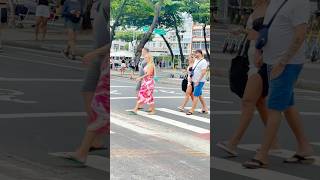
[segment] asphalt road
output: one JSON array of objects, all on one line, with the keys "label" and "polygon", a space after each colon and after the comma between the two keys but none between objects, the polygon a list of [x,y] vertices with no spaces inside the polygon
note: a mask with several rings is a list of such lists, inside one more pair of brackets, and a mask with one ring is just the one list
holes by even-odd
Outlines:
[{"label": "asphalt road", "polygon": [[16,48],[11,48],[7,47],[4,54],[0,54],[0,155],[1,164],[0,173],[13,179],[38,179],[85,180],[105,180],[107,175],[107,160],[105,151],[97,151],[89,155],[87,164],[88,168],[82,168],[72,162],[55,157],[49,154],[59,152],[68,152],[73,151],[80,143],[84,133],[86,124],[86,120],[80,90],[85,71],[84,67],[80,64],[67,61],[59,54]]},{"label": "asphalt road", "polygon": [[281,124],[278,135],[280,145],[282,149],[280,153],[271,154],[270,157],[269,168],[261,170],[250,170],[242,168],[242,163],[250,159],[254,156],[256,150],[261,142],[264,128],[262,122],[256,114],[243,139],[237,151],[241,155],[236,158],[227,158],[227,155],[215,146],[217,142],[227,140],[231,135],[237,126],[239,121],[240,99],[230,92],[227,81],[219,79],[213,79],[214,84],[211,84],[212,93],[212,97],[220,97],[220,100],[232,102],[229,104],[219,104],[211,101],[211,121],[214,127],[214,131],[213,136],[215,137],[211,143],[213,160],[211,162],[211,171],[215,180],[226,179],[234,180],[261,179],[269,180],[271,179],[278,180],[310,179],[315,180],[319,179],[320,153],[320,141],[319,130],[320,124],[319,119],[320,115],[319,110],[320,96],[320,92],[314,91],[309,91],[300,89],[296,89],[296,102],[297,106],[301,112],[305,131],[309,139],[313,144],[317,160],[314,165],[301,165],[287,164],[281,163],[284,159],[294,154],[296,142],[285,120]]},{"label": "asphalt road", "polygon": [[[209,115],[204,115],[197,112],[192,116],[188,117],[183,113],[179,112],[177,109],[183,99],[183,94],[180,89],[180,84],[173,85],[163,84],[160,82],[156,84],[155,101],[157,110],[156,115],[148,115],[143,111],[139,112],[138,115],[131,115],[126,111],[133,108],[136,102],[135,81],[120,77],[112,76],[111,83],[111,128],[114,133],[111,139],[111,178],[118,179],[125,179],[131,176],[131,179],[148,180],[152,179],[161,180],[170,180],[174,179],[183,180],[201,180],[210,179],[209,163],[210,147],[210,124]],[[208,104],[209,102],[209,91],[203,92]],[[188,104],[189,108],[192,105]]]}]

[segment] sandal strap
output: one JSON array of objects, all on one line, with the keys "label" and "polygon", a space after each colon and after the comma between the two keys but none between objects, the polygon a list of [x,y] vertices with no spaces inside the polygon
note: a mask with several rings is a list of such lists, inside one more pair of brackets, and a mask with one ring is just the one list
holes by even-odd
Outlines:
[{"label": "sandal strap", "polygon": [[252,160],[251,158],[251,162],[256,163],[258,163],[260,167],[261,166],[266,165],[266,164],[259,160],[253,158]]}]

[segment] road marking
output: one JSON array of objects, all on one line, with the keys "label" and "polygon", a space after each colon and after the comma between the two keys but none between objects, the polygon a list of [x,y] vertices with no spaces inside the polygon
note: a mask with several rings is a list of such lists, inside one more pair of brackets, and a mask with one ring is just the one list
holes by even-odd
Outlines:
[{"label": "road marking", "polygon": [[0,119],[5,119],[22,118],[30,118],[47,117],[82,117],[87,115],[86,112],[56,112],[52,113],[25,113],[7,114],[0,114]]},{"label": "road marking", "polygon": [[[285,159],[290,157],[296,153],[293,151],[288,150],[284,149],[281,149],[280,152],[273,152],[275,153],[270,152],[269,154],[273,156],[283,158]],[[250,151],[255,151],[256,153],[256,150],[262,145],[258,144],[243,144],[245,145],[241,145],[237,146],[241,149],[242,149]],[[315,158],[315,163],[312,165],[320,166],[320,157],[318,156],[313,156],[311,157]]]},{"label": "road marking", "polygon": [[121,119],[125,118],[119,115],[115,115],[113,112],[111,115],[111,123],[116,125],[130,130],[136,132],[140,134],[151,135],[157,134],[156,133],[152,131],[145,128],[140,127],[123,121],[124,120],[120,120],[117,118],[123,118]]},{"label": "road marking", "polygon": [[80,79],[57,79],[41,78],[10,78],[0,77],[0,81],[17,82],[23,81],[24,82],[32,82],[36,81],[41,82],[81,82],[84,80]]},{"label": "road marking", "polygon": [[[161,116],[155,115],[148,115],[148,113],[140,111],[139,110],[137,114],[154,120],[169,124],[177,127],[191,131],[202,134],[205,133],[210,133],[210,131],[206,129],[198,127],[184,123],[167,118]],[[125,111],[129,111],[131,110],[127,110]]]},{"label": "road marking", "polygon": [[[195,109],[195,112],[202,112],[202,109]],[[185,109],[189,110],[190,109],[192,108],[190,107],[185,107]],[[211,108],[209,107],[211,106],[207,106],[209,109]],[[210,110],[208,112],[208,114],[210,114]]]},{"label": "road marking", "polygon": [[[211,112],[215,115],[241,115],[241,111],[213,111]],[[320,113],[318,112],[300,112],[301,115],[308,116],[320,116]],[[253,113],[256,114],[258,114],[258,112]]]},{"label": "road marking", "polygon": [[210,119],[197,116],[193,115],[185,115],[187,114],[182,112],[171,110],[172,109],[162,108],[157,108],[156,110],[168,113],[179,116],[184,117],[186,118],[195,120],[203,122],[210,124]]},{"label": "road marking", "polygon": [[11,89],[0,89],[0,101],[6,101],[18,103],[27,104],[38,103],[35,101],[29,101],[18,99],[15,97],[18,96],[24,95],[24,92],[19,91]]},{"label": "road marking", "polygon": [[115,132],[111,131],[110,130],[110,134],[115,134]]},{"label": "road marking", "polygon": [[312,142],[311,144],[313,145],[320,146],[320,142]]},{"label": "road marking", "polygon": [[[92,168],[97,169],[103,171],[107,171],[107,164],[108,158],[106,157],[95,155],[88,155],[86,163],[86,165]],[[65,157],[67,153],[73,153],[71,152],[56,152],[54,153],[48,153],[49,155],[61,158],[63,158]]]},{"label": "road marking", "polygon": [[79,68],[77,67],[64,65],[52,63],[42,61],[30,60],[23,59],[23,60],[18,58],[7,56],[0,55],[0,57],[3,57],[14,60],[19,61],[34,63],[36,63],[41,64],[54,66],[59,67],[71,69],[84,71],[85,70],[87,69],[83,68]]},{"label": "road marking", "polygon": [[233,174],[236,174],[248,177],[255,179],[264,180],[278,179],[285,180],[307,180],[307,179],[279,172],[267,169],[255,169],[255,170],[243,168],[241,164],[242,163],[239,163],[224,159],[215,157],[211,160],[211,168],[217,169],[222,171],[229,172]]},{"label": "road marking", "polygon": [[[163,96],[159,97],[154,97],[154,99],[183,99],[186,97],[182,96]],[[135,96],[133,97],[112,97],[109,99],[114,100],[122,100],[133,99],[137,99],[137,97]],[[210,97],[203,97],[206,99],[210,99]]]}]

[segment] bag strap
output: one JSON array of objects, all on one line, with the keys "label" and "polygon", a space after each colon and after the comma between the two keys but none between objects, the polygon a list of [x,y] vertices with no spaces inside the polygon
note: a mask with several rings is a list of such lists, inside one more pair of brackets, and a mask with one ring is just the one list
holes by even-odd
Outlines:
[{"label": "bag strap", "polygon": [[194,71],[198,65],[202,60],[205,60],[204,59],[200,60],[196,65],[195,68],[191,69]]},{"label": "bag strap", "polygon": [[247,40],[248,35],[247,32],[243,39],[241,43],[239,48],[238,53],[237,55],[240,56],[243,50],[245,44]]},{"label": "bag strap", "polygon": [[275,18],[284,5],[286,4],[288,0],[284,0],[284,1],[280,6],[272,17],[267,26],[269,28],[273,22]]}]

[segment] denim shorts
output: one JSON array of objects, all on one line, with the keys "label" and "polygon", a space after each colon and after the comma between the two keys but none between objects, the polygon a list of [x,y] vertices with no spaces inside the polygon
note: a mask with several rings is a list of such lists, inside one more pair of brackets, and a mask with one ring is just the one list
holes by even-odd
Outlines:
[{"label": "denim shorts", "polygon": [[194,88],[194,92],[193,92],[195,97],[198,97],[202,95],[202,90],[205,83],[206,82],[199,82],[198,86],[195,86]]},{"label": "denim shorts", "polygon": [[303,64],[287,64],[282,74],[277,77],[274,79],[270,79],[271,69],[272,71],[272,66],[268,64],[269,84],[269,88],[268,107],[270,109],[280,111],[284,111],[290,107],[294,105],[294,90],[295,84],[301,71],[303,67]]}]

